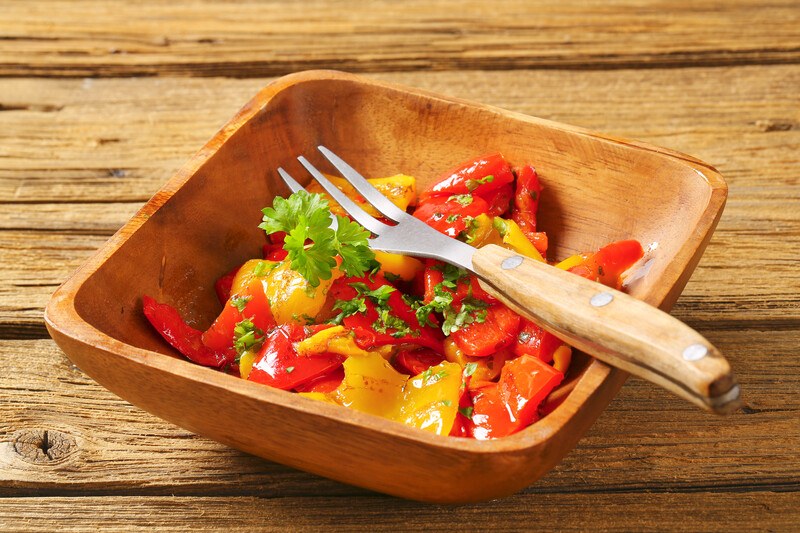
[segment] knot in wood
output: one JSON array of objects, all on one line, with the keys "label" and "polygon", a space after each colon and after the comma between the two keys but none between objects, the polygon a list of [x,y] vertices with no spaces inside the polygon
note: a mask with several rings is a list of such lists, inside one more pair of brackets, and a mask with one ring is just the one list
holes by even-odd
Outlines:
[{"label": "knot in wood", "polygon": [[14,448],[17,454],[26,462],[38,465],[51,465],[61,463],[77,450],[76,440],[70,435],[57,430],[39,429],[28,429],[19,432],[14,440]]}]

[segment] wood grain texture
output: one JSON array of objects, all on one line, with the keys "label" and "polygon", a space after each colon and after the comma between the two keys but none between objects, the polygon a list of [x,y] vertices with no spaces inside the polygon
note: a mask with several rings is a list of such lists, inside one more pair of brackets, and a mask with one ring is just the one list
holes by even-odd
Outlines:
[{"label": "wood grain texture", "polygon": [[[4,2],[0,19],[0,77],[0,102],[0,338],[43,337],[42,308],[50,292],[117,228],[271,76],[309,67],[341,68],[677,149],[715,164],[731,185],[728,206],[706,254],[672,313],[701,331],[728,356],[744,387],[746,408],[727,422],[709,418],[639,380],[630,380],[577,448],[547,477],[515,497],[479,506],[430,507],[379,496],[248,456],[176,428],[124,403],[73,368],[50,340],[0,340],[0,496],[0,530],[248,530],[303,526],[308,529],[457,528],[571,530],[796,530],[799,522],[798,406],[800,284],[795,262],[800,245],[798,166],[800,162],[800,93],[798,6],[794,1],[680,2],[456,2],[451,1],[359,4],[309,3],[145,2]],[[142,75],[156,78],[56,79],[62,77]]]},{"label": "wood grain texture", "polygon": [[[736,68],[691,68],[587,72],[535,71],[507,72],[421,72],[372,74],[374,78],[413,86],[628,138],[646,141],[696,156],[718,168],[730,185],[730,199],[751,207],[763,200],[777,208],[776,225],[750,212],[739,232],[787,231],[782,202],[798,198],[796,165],[800,162],[800,97],[795,87],[800,86],[800,71],[792,66]],[[0,202],[27,203],[53,201],[90,202],[145,201],[247,101],[270,79],[128,79],[112,80],[0,79],[0,163]]]},{"label": "wood grain texture", "polygon": [[[712,241],[673,313],[694,327],[737,329],[744,323],[759,327],[790,329],[800,325],[800,272],[792,268],[800,241],[800,212],[794,207],[800,199],[796,168],[800,162],[800,72],[792,66],[568,73],[561,72],[469,73],[419,73],[385,74],[376,77],[483,101],[518,111],[660,144],[695,155],[716,165],[729,184],[729,201]],[[119,226],[249,98],[269,80],[235,80],[145,79],[85,81],[79,80],[0,80],[1,100],[16,109],[0,111],[0,229],[0,238],[0,269],[8,282],[0,286],[0,334],[7,338],[45,335],[39,312],[52,290]],[[43,280],[26,266],[41,260],[50,274]],[[186,102],[202,102],[202,112],[186,112]],[[43,250],[29,248],[35,240]],[[65,255],[64,247],[79,252]]]},{"label": "wood grain texture", "polygon": [[359,72],[414,70],[447,70],[561,68],[571,69],[666,66],[795,63],[800,59],[800,8],[791,0],[774,0],[766,4],[757,0],[741,0],[721,6],[713,0],[670,2],[641,0],[605,2],[515,1],[488,4],[479,0],[424,2],[322,2],[285,3],[180,1],[166,4],[152,1],[111,5],[99,0],[64,1],[8,2],[0,26],[4,44],[0,50],[0,76],[213,76],[260,77],[316,68],[331,68]]},{"label": "wood grain texture", "polygon": [[[572,274],[530,258],[523,259],[516,251],[489,244],[477,251],[472,258],[475,270],[488,292],[498,298],[515,311],[554,333],[571,346],[618,368],[656,384],[706,410],[720,414],[728,414],[740,408],[739,389],[728,362],[718,349],[697,332],[667,313],[647,304],[624,292],[607,287],[598,287],[596,282],[582,279],[574,280]],[[687,359],[685,352],[691,345],[705,350],[698,359]],[[596,296],[609,296],[608,300],[595,304]]]},{"label": "wood grain texture", "polygon": [[[0,496],[25,495],[137,494],[142,495],[258,495],[270,497],[310,495],[363,495],[367,492],[255,458],[188,432],[144,412],[117,398],[78,370],[50,340],[0,341],[0,415]],[[795,455],[800,443],[800,400],[795,392],[800,385],[800,362],[796,356],[796,333],[742,331],[734,332],[707,331],[707,337],[729,356],[745,392],[745,409],[726,419],[710,416],[642,380],[631,379],[581,442],[553,471],[524,492],[528,493],[633,492],[644,490],[660,492],[693,492],[707,490],[738,492],[755,490],[796,491],[800,488],[800,466]],[[33,463],[14,448],[21,435],[44,430],[68,435],[77,444],[57,461]]]},{"label": "wood grain texture", "polygon": [[579,532],[601,528],[605,531],[671,531],[692,533],[702,531],[725,533],[743,528],[755,532],[790,532],[796,529],[798,498],[796,494],[757,492],[744,495],[699,492],[690,494],[578,494],[564,498],[550,495],[518,496],[484,504],[450,507],[434,506],[393,500],[383,497],[348,499],[319,496],[278,498],[250,497],[199,497],[7,498],[0,510],[0,531],[28,532],[63,531],[152,531],[156,524],[160,531],[297,531],[431,531],[456,530],[460,525],[476,530],[506,531],[534,530]]}]

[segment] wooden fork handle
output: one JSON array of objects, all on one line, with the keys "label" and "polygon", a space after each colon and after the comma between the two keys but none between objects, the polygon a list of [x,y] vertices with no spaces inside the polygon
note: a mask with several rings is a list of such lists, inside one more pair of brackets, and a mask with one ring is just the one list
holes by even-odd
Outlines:
[{"label": "wooden fork handle", "polygon": [[494,245],[489,245],[476,251],[473,257],[474,268],[487,290],[511,308],[554,334],[572,346],[616,367],[648,380],[708,410],[721,414],[733,412],[739,407],[739,388],[727,361],[715,347],[696,331],[668,314],[628,295]]}]

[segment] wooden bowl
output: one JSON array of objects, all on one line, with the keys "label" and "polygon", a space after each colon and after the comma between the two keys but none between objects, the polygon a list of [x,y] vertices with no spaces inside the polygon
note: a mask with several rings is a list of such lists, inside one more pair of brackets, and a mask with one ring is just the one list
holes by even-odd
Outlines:
[{"label": "wooden bowl", "polygon": [[214,279],[246,259],[259,256],[264,237],[259,229],[260,209],[288,192],[274,170],[281,165],[298,178],[308,179],[294,158],[302,153],[325,169],[316,145],[325,144],[366,175],[376,177],[402,172],[416,176],[422,186],[459,162],[490,151],[501,151],[512,164],[534,163],[545,187],[540,220],[550,239],[552,260],[625,238],[638,238],[647,248],[645,275],[629,283],[629,293],[665,310],[672,306],[696,265],[721,214],[727,194],[726,183],[710,165],[681,154],[495,108],[331,71],[314,71],[285,76],[263,89],[52,297],[45,314],[48,330],[61,348],[87,375],[129,402],[189,430],[247,452],[323,476],[397,496],[432,502],[469,502],[509,495],[523,488],[552,468],[579,440],[623,384],[627,374],[585,356],[578,356],[565,386],[554,394],[550,414],[520,433],[491,442],[437,436],[370,415],[316,401],[200,367],[180,358],[164,343],[142,315],[141,295],[147,294],[174,305],[197,327],[206,328],[220,309],[212,288]]}]

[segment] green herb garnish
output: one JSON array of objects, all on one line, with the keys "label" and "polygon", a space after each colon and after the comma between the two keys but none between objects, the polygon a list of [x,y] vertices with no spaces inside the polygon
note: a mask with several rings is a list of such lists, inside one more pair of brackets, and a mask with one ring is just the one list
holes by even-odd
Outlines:
[{"label": "green herb garnish", "polygon": [[312,287],[317,287],[321,280],[327,280],[331,278],[337,255],[343,259],[339,268],[349,276],[361,276],[371,268],[374,260],[374,253],[369,249],[368,240],[370,233],[361,226],[345,217],[337,216],[337,230],[331,228],[331,215],[328,202],[321,194],[312,194],[302,190],[286,198],[275,198],[273,206],[262,210],[263,220],[259,227],[267,233],[285,232],[284,246],[291,268],[301,274]]},{"label": "green herb garnish", "polygon": [[247,304],[252,298],[252,296],[233,296],[230,301],[231,305],[237,309],[240,313],[244,311],[244,309]]}]

